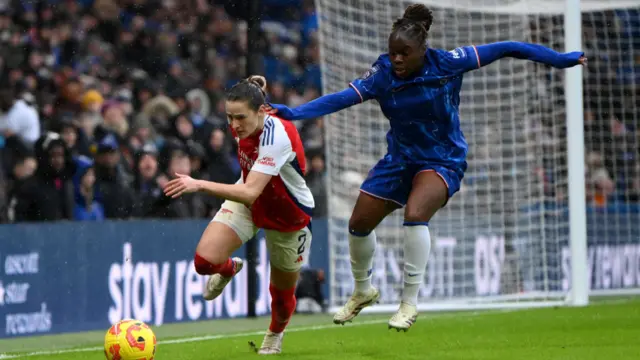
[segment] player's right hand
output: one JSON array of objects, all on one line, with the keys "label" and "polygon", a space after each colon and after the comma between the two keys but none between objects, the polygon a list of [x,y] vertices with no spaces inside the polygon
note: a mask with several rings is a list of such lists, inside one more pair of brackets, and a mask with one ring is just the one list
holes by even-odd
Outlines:
[{"label": "player's right hand", "polygon": [[174,179],[168,182],[164,188],[164,192],[166,196],[173,198],[177,198],[183,194],[195,192],[199,190],[199,186],[198,181],[190,177],[191,176],[176,173],[177,178]]}]

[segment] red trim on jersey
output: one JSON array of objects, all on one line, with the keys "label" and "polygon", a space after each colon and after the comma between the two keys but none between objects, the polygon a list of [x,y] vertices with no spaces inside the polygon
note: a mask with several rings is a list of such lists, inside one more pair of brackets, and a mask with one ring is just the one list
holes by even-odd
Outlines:
[{"label": "red trim on jersey", "polygon": [[479,55],[477,49],[475,45],[472,45],[473,48],[477,59],[478,68],[481,68],[481,63]]},{"label": "red trim on jersey", "polygon": [[360,92],[357,88],[353,83],[349,83],[349,86],[354,89],[360,98],[361,99],[361,103],[365,102],[364,101],[364,99]]}]

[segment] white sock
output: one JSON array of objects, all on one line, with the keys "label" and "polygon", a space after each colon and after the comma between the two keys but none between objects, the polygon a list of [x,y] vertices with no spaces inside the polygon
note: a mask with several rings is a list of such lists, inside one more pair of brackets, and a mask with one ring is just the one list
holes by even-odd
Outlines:
[{"label": "white sock", "polygon": [[351,264],[352,273],[355,281],[355,287],[354,292],[365,292],[371,288],[371,282],[373,262],[376,245],[376,236],[374,231],[365,236],[360,236],[349,233],[349,244]]},{"label": "white sock", "polygon": [[416,305],[420,286],[424,280],[424,275],[429,257],[431,246],[431,241],[428,227],[428,223],[411,223],[405,222],[404,229],[405,238],[404,241],[404,286],[401,301],[412,305]]}]

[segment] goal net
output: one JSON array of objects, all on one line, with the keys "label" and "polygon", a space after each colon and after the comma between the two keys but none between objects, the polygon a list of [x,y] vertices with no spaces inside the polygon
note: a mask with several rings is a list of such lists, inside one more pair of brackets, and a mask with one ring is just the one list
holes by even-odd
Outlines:
[{"label": "goal net", "polygon": [[[508,58],[464,75],[460,109],[461,123],[469,145],[468,168],[461,189],[431,221],[432,251],[420,296],[420,309],[442,309],[505,306],[530,306],[562,303],[571,286],[568,212],[567,137],[572,135],[565,123],[564,71],[526,61]],[[583,49],[589,57],[589,66],[584,71],[584,94],[588,253],[587,276],[592,293],[640,293],[640,213],[637,201],[640,194],[640,165],[638,154],[640,131],[640,4],[636,1],[582,0]],[[522,0],[415,0],[316,0],[319,18],[324,94],[339,91],[367,71],[380,54],[386,52],[388,35],[393,21],[412,3],[421,1],[434,11],[434,19],[427,45],[448,50],[461,46],[508,40],[538,43],[564,52],[564,1]],[[331,306],[342,306],[353,290],[346,226],[360,185],[369,170],[386,152],[385,134],[390,126],[374,100],[325,117],[329,175],[330,289]],[[376,229],[378,242],[372,282],[381,289],[380,311],[395,309],[401,296],[403,265],[403,211],[393,213]]]}]

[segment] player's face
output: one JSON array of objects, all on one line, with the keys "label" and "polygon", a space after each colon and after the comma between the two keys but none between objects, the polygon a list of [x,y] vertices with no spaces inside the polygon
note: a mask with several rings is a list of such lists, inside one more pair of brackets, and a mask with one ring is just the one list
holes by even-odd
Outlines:
[{"label": "player's face", "polygon": [[250,108],[248,102],[242,101],[226,101],[226,110],[228,122],[239,138],[243,139],[251,135],[260,129],[265,114],[262,109],[255,111]]},{"label": "player's face", "polygon": [[395,75],[401,78],[405,78],[410,76],[423,67],[424,61],[424,54],[426,50],[426,45],[420,44],[414,40],[409,38],[400,32],[391,35],[389,39],[389,55]]}]

